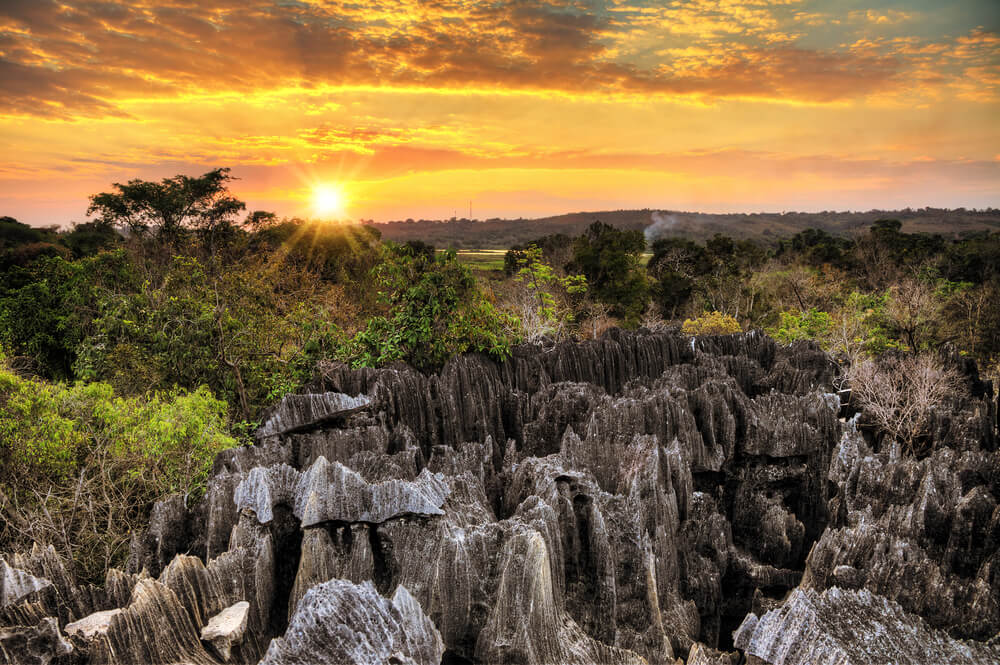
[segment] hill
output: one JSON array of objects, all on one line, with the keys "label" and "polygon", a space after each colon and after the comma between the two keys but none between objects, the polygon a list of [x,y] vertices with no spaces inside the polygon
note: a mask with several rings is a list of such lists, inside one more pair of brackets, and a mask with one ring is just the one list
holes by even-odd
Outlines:
[{"label": "hill", "polygon": [[741,238],[765,239],[792,235],[807,228],[818,228],[835,235],[850,236],[865,230],[875,221],[881,219],[896,219],[902,221],[904,233],[918,232],[954,235],[978,231],[1000,231],[1000,210],[993,208],[981,210],[927,208],[907,210],[872,210],[864,212],[843,212],[827,211],[812,213],[799,212],[718,214],[680,211],[658,211],[649,209],[581,212],[531,219],[493,219],[409,220],[372,224],[381,232],[384,239],[400,242],[419,240],[441,247],[502,249],[552,233],[562,233],[572,236],[579,235],[592,221],[599,220],[619,228],[635,230],[651,228],[650,233],[703,240],[719,233]]}]

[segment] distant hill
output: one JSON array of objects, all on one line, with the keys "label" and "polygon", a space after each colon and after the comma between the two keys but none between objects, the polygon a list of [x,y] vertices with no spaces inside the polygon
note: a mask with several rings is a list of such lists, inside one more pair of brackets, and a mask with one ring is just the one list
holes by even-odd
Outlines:
[{"label": "distant hill", "polygon": [[535,219],[491,219],[482,221],[469,219],[398,221],[373,224],[381,232],[384,239],[400,242],[420,240],[439,247],[504,249],[551,233],[562,233],[572,236],[578,235],[591,223],[598,220],[623,229],[644,230],[651,227],[649,235],[682,236],[702,241],[719,232],[733,237],[766,240],[792,235],[807,228],[819,228],[836,235],[849,236],[864,230],[878,219],[897,219],[903,223],[903,231],[952,235],[978,231],[1000,231],[1000,209],[979,210],[923,208],[898,210],[873,210],[865,212],[851,212],[716,214],[646,209],[572,213]]}]

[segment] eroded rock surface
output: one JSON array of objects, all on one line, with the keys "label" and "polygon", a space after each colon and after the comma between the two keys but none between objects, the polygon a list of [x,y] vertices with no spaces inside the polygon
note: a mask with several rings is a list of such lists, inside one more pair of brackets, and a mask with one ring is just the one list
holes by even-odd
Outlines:
[{"label": "eroded rock surface", "polygon": [[361,665],[372,663],[397,663],[401,665],[436,665],[441,662],[444,646],[439,633],[404,587],[398,587],[391,600],[381,596],[370,582],[358,585],[342,580],[332,580],[318,585],[309,590],[300,603],[284,637],[273,640],[261,664],[266,665]]},{"label": "eroded rock surface", "polygon": [[[270,413],[253,446],[219,454],[202,504],[188,506],[176,496],[156,506],[148,531],[135,535],[128,571],[110,571],[104,588],[77,585],[51,549],[8,558],[11,568],[50,585],[19,583],[0,613],[0,624],[25,631],[51,616],[61,628],[99,612],[115,612],[89,642],[74,638],[76,662],[219,663],[383,662],[388,663],[726,663],[813,654],[828,646],[836,662],[861,662],[846,634],[909,636],[912,653],[947,655],[953,648],[979,654],[1000,630],[1000,465],[992,390],[967,371],[972,397],[941,410],[933,425],[934,452],[925,459],[905,458],[855,426],[832,388],[837,368],[819,348],[802,342],[785,348],[759,333],[692,339],[675,334],[611,330],[597,341],[518,348],[504,364],[473,354],[452,359],[438,374],[425,375],[405,366],[359,370],[323,365],[309,394],[288,396]],[[776,630],[783,635],[777,652],[761,647]],[[219,618],[239,607],[240,627]]]},{"label": "eroded rock surface", "polygon": [[749,615],[735,635],[736,647],[770,665],[874,665],[892,663],[899,665],[924,665],[934,663],[948,663],[954,665],[986,665],[1000,662],[1000,646],[962,642],[949,637],[946,633],[929,628],[922,619],[905,613],[898,604],[866,591],[847,591],[834,587],[820,593],[809,590],[796,589],[782,606],[761,616]]}]

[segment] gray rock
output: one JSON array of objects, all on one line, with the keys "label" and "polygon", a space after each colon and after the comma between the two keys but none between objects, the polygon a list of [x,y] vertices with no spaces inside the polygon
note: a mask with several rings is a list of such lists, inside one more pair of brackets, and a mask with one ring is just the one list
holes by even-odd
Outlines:
[{"label": "gray rock", "polygon": [[985,665],[1000,662],[1000,647],[959,641],[931,628],[920,618],[906,613],[898,604],[864,590],[847,591],[834,587],[820,593],[810,590],[795,590],[781,607],[758,617],[750,614],[733,636],[737,648],[769,665],[814,665],[818,664],[859,665],[880,665],[888,662],[903,665],[925,665],[929,663],[948,663],[956,665]]},{"label": "gray rock", "polygon": [[426,469],[413,481],[391,480],[371,485],[359,474],[337,462],[331,463],[321,456],[300,478],[296,487],[294,512],[304,527],[330,521],[354,523],[361,522],[377,524],[402,515],[443,515],[441,507],[451,490],[442,475],[429,473]]},{"label": "gray rock", "polygon": [[37,577],[27,572],[9,566],[5,560],[0,557],[0,608],[7,607],[27,595],[47,587],[51,587],[52,583],[46,579]]},{"label": "gray rock", "polygon": [[315,427],[331,420],[348,416],[369,406],[371,400],[365,395],[352,396],[334,392],[326,392],[319,394],[287,394],[265,420],[255,435],[260,439]]},{"label": "gray rock", "polygon": [[[675,665],[675,654],[697,662],[732,662],[729,635],[783,609],[790,591],[819,595],[831,585],[887,596],[907,612],[898,625],[917,626],[918,617],[956,638],[988,639],[1000,632],[1000,485],[995,406],[984,383],[971,399],[938,410],[932,433],[937,450],[924,460],[895,456],[838,416],[843,410],[830,385],[837,371],[827,355],[810,343],[781,346],[759,332],[693,339],[670,333],[610,331],[597,340],[519,347],[502,363],[474,353],[454,358],[437,374],[426,375],[406,366],[359,370],[324,364],[309,396],[291,396],[272,412],[257,444],[219,454],[203,505],[185,507],[174,498],[157,506],[147,533],[137,534],[131,573],[109,572],[105,589],[77,584],[64,562],[44,547],[10,558],[11,567],[52,583],[0,608],[0,626],[34,626],[48,616],[64,625],[99,611],[124,608],[87,647],[94,662],[217,662],[198,638],[212,618],[238,602],[247,602],[245,633],[229,654],[234,661],[254,663],[271,647],[270,662],[333,659],[327,647],[336,643],[342,660],[450,661],[495,662],[642,662]],[[798,641],[842,639],[830,613]],[[865,607],[847,603],[839,618],[870,624]],[[367,404],[354,409],[343,395],[363,395]]]},{"label": "gray rock", "polygon": [[231,658],[233,645],[241,642],[246,631],[250,605],[247,601],[240,601],[222,611],[209,619],[208,623],[201,629],[201,641],[209,643],[223,662],[229,662]]},{"label": "gray rock", "polygon": [[148,665],[164,665],[182,663],[193,665],[213,665],[216,661],[202,648],[194,622],[174,592],[164,585],[151,579],[143,579],[136,585],[130,605],[111,619],[110,625],[104,633],[95,635],[90,652],[90,662],[96,665],[115,665],[123,663],[144,663]]},{"label": "gray rock", "polygon": [[365,665],[376,663],[407,665],[438,665],[445,651],[440,635],[417,603],[403,587],[398,588],[391,602],[378,594],[371,582],[358,585],[342,580],[332,580],[313,587],[303,597],[284,637],[273,640],[260,665]]},{"label": "gray rock", "polygon": [[236,487],[233,496],[233,501],[238,510],[248,509],[254,511],[259,523],[266,524],[273,519],[273,508],[280,503],[293,504],[295,500],[296,490],[301,474],[286,463],[274,466],[264,467],[254,467]]},{"label": "gray rock", "polygon": [[117,615],[123,611],[120,607],[113,609],[96,612],[75,622],[65,625],[65,631],[66,635],[70,636],[79,635],[84,641],[89,641],[98,635],[105,634],[110,627],[112,619]]},{"label": "gray rock", "polygon": [[0,654],[4,663],[15,665],[48,665],[54,661],[59,661],[73,652],[73,646],[64,639],[60,632],[56,618],[44,618],[37,626],[26,627],[22,626],[0,627]]}]

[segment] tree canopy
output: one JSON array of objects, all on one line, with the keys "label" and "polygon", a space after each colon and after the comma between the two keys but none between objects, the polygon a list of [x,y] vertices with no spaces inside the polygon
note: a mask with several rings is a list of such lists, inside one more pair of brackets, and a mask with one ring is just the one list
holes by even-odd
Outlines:
[{"label": "tree canopy", "polygon": [[134,179],[125,184],[113,183],[115,191],[99,193],[91,197],[87,215],[96,217],[98,223],[110,226],[119,226],[137,235],[144,235],[152,231],[162,238],[178,238],[186,229],[196,229],[210,234],[223,226],[231,224],[237,214],[245,209],[245,203],[230,195],[227,184],[234,179],[229,168],[217,168],[199,177],[179,175],[157,182]]}]

